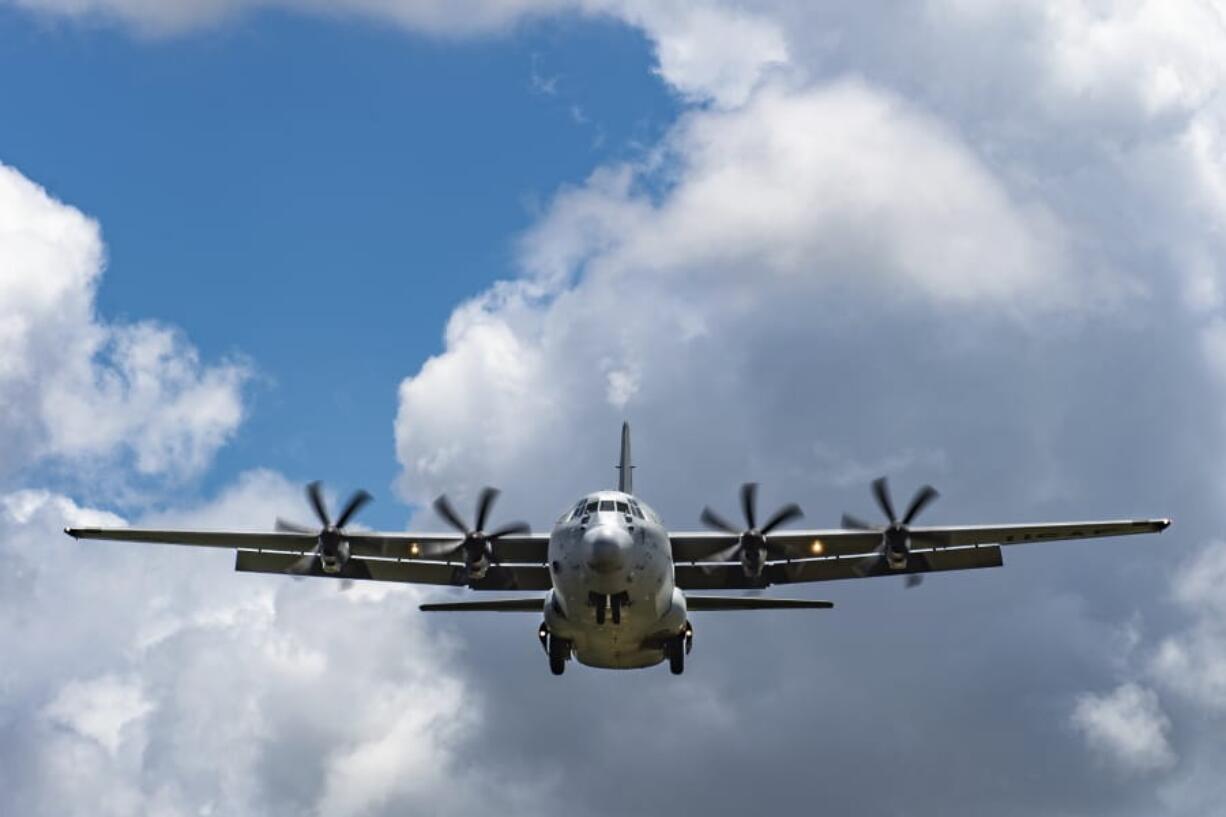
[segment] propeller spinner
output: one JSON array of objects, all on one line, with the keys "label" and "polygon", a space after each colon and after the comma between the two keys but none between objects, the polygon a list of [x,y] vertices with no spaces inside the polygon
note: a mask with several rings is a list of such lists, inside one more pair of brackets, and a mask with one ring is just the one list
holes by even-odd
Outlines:
[{"label": "propeller spinner", "polygon": [[478,580],[484,577],[490,564],[500,564],[495,549],[496,542],[504,536],[530,533],[530,525],[521,521],[509,523],[487,533],[485,528],[492,507],[500,493],[498,489],[488,486],[482,489],[477,501],[474,525],[471,529],[456,511],[445,494],[438,497],[434,503],[434,508],[442,518],[464,536],[456,543],[446,542],[423,547],[423,553],[434,556],[463,556],[469,580]]},{"label": "propeller spinner", "polygon": [[749,482],[742,484],[740,492],[741,507],[745,523],[744,529],[737,528],[709,507],[705,507],[701,516],[702,522],[712,529],[739,536],[736,544],[711,556],[711,560],[717,562],[740,560],[748,578],[756,578],[761,575],[767,556],[778,558],[788,558],[788,553],[778,546],[771,543],[768,537],[771,532],[783,524],[802,517],[803,513],[799,506],[793,503],[782,506],[759,528],[757,524],[756,508],[758,483]]},{"label": "propeller spinner", "polygon": [[[884,527],[875,526],[849,514],[843,514],[842,523],[843,528],[879,532],[883,538],[875,552],[858,563],[855,570],[861,575],[869,575],[882,569],[899,570],[905,569],[909,564],[911,540],[915,537],[909,526],[924,508],[940,496],[931,485],[923,485],[913,497],[901,519],[897,517],[892,501],[887,478],[882,476],[872,483],[873,493],[879,507],[890,523]],[[907,574],[906,587],[915,587],[922,583],[922,574]]]}]

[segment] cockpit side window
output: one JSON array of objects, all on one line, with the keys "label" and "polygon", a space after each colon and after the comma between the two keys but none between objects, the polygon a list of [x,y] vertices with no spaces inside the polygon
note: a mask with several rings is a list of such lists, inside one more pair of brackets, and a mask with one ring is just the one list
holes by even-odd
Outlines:
[{"label": "cockpit side window", "polygon": [[643,514],[640,508],[636,502],[632,501],[628,503],[632,513],[636,518],[640,519],[644,518]]},{"label": "cockpit side window", "polygon": [[575,507],[570,515],[570,519],[575,520],[583,514],[586,502],[581,500]]},{"label": "cockpit side window", "polygon": [[598,506],[598,502],[594,501],[587,502],[584,512],[589,514],[595,512]]}]

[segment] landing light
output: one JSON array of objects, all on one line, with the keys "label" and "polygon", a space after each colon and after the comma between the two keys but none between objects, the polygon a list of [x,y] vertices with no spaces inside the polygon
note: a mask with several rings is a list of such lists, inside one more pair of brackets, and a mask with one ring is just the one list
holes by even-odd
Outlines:
[{"label": "landing light", "polygon": [[420,548],[417,542],[412,542],[409,546],[409,552],[412,557],[417,557],[420,553]]},{"label": "landing light", "polygon": [[823,554],[824,550],[824,543],[819,539],[814,539],[810,547],[811,553],[816,556]]}]

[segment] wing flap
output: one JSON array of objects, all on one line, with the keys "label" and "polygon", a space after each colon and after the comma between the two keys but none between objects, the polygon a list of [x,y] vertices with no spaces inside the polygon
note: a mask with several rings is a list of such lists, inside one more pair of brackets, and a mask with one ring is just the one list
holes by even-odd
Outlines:
[{"label": "wing flap", "polygon": [[[773,563],[766,566],[761,577],[754,579],[747,577],[739,564],[723,564],[701,567],[690,565],[677,565],[676,570],[676,583],[684,590],[751,589],[767,587],[774,584],[787,584],[867,578],[857,570],[859,559],[835,558],[823,558],[784,563]],[[906,568],[875,573],[869,575],[896,575],[998,567],[1004,564],[1000,548],[995,546],[916,552]]]},{"label": "wing flap", "polygon": [[[368,557],[409,559],[441,562],[456,561],[454,554],[426,555],[421,552],[423,545],[445,543],[459,544],[460,540],[456,534],[422,533],[355,533],[348,534],[351,550],[354,555]],[[548,559],[547,555],[549,536],[545,534],[523,534],[500,537],[495,546],[495,554],[501,562],[519,564],[545,564]]]},{"label": "wing flap", "polygon": [[[434,562],[405,561],[352,557],[347,561],[343,570],[336,574],[325,573],[316,562],[308,575],[327,578],[343,578],[447,586],[466,586],[476,590],[546,590],[552,586],[547,568],[534,566],[493,566],[481,580],[468,583],[463,567]],[[294,554],[240,550],[236,554],[236,571],[284,575],[299,556]]]}]

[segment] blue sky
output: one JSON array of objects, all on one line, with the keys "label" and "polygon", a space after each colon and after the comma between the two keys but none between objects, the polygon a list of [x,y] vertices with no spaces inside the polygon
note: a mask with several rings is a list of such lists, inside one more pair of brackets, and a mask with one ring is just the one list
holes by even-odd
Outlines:
[{"label": "blue sky", "polygon": [[[781,812],[1204,817],[1222,803],[1226,698],[1226,471],[1226,28],[1212,0],[854,3],[502,0],[0,0],[0,576],[0,812],[22,814],[474,815],[589,815]],[[943,494],[924,519],[940,523],[1174,516],[1163,536],[1008,548],[1003,569],[933,576],[915,591],[888,577],[796,589],[837,606],[820,617],[714,615],[701,619],[685,676],[578,669],[550,678],[530,620],[508,616],[428,618],[416,606],[451,592],[367,583],[341,595],[329,582],[234,574],[231,553],[69,541],[66,524],[265,529],[277,515],[309,520],[301,484],[320,477],[339,495],[362,485],[378,497],[361,522],[395,530],[444,490],[464,509],[484,483],[505,489],[495,516],[546,525],[580,493],[611,482],[621,420],[634,423],[637,488],[674,529],[695,526],[703,504],[731,513],[741,481],[761,480],[764,507],[797,500],[814,527],[872,513],[870,480],[889,474],[900,498],[927,482]]]},{"label": "blue sky", "polygon": [[650,45],[639,32],[613,21],[562,19],[526,25],[513,36],[446,43],[373,25],[262,12],[242,24],[152,41],[109,26],[74,27],[0,9],[0,75],[37,81],[6,83],[0,154],[102,223],[110,261],[96,300],[103,317],[129,320],[153,317],[182,328],[206,357],[244,355],[256,369],[248,420],[203,479],[203,490],[215,489],[246,468],[269,466],[304,479],[323,478],[340,490],[363,485],[380,499],[369,518],[393,528],[403,524],[407,510],[388,490],[397,472],[389,444],[399,379],[440,349],[449,309],[498,279],[516,276],[516,241],[560,184],[579,182],[598,164],[642,155],[677,114],[678,101],[653,72]]}]

